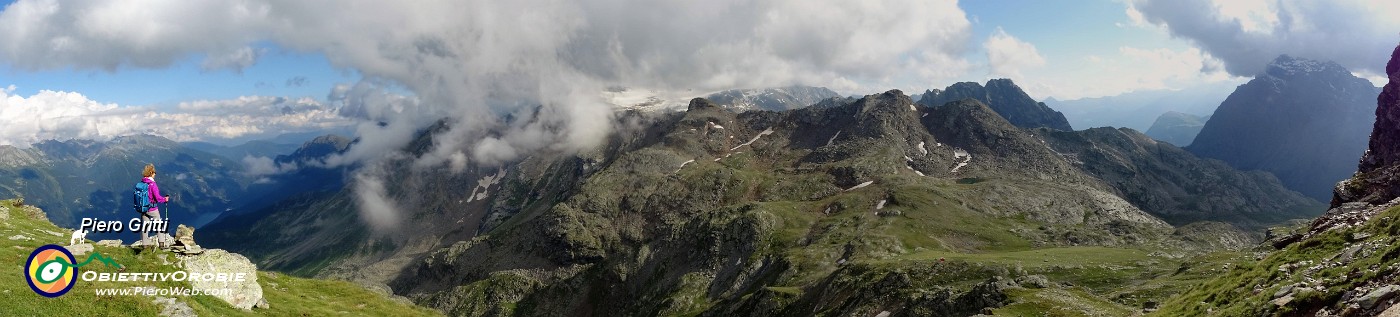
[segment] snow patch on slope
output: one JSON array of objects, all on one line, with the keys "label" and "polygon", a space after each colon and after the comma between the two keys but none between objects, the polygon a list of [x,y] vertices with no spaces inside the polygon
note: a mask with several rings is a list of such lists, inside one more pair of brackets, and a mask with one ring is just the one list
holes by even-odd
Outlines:
[{"label": "snow patch on slope", "polygon": [[485,200],[488,196],[490,187],[500,182],[504,177],[507,172],[503,169],[499,169],[495,174],[485,176],[478,180],[478,185],[473,188],[472,192],[468,197],[467,202],[470,202],[480,200]]},{"label": "snow patch on slope", "polygon": [[960,148],[954,148],[954,160],[960,160],[958,164],[951,169],[951,173],[957,173],[963,167],[969,165],[972,160],[972,156],[967,152]]},{"label": "snow patch on slope", "polygon": [[770,128],[763,131],[757,135],[747,142],[734,147],[729,150],[732,151],[736,150],[741,147],[750,145],[758,140],[762,137],[766,135],[772,134],[774,131]]}]

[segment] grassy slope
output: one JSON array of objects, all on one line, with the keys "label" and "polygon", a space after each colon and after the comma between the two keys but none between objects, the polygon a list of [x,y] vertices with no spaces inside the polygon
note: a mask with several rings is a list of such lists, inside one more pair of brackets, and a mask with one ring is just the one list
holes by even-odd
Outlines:
[{"label": "grassy slope", "polygon": [[[1158,315],[1165,316],[1178,316],[1210,314],[1216,316],[1240,316],[1285,315],[1334,302],[1346,292],[1392,272],[1400,265],[1400,244],[1394,243],[1400,234],[1400,223],[1392,220],[1400,216],[1400,208],[1393,208],[1373,217],[1365,225],[1332,231],[1291,245],[1260,260],[1240,262],[1216,278],[1196,286],[1167,302]],[[1296,284],[1303,281],[1322,282],[1325,290],[1301,291],[1291,303],[1283,307],[1274,307],[1269,302],[1282,286]],[[1346,242],[1355,233],[1372,234],[1364,242],[1374,249],[1358,252],[1353,261],[1344,263],[1333,259],[1355,244]],[[1284,270],[1285,265],[1300,267]]]},{"label": "grassy slope", "polygon": [[[995,311],[999,315],[1024,316],[1121,316],[1136,313],[1145,301],[1161,302],[1195,284],[1213,277],[1213,269],[1243,259],[1244,252],[1224,252],[1184,257],[1152,252],[1163,248],[1156,246],[1100,247],[1072,246],[1063,247],[1039,246],[1013,233],[1011,229],[1031,229],[1040,225],[1035,222],[1017,217],[994,217],[973,210],[980,202],[965,199],[961,192],[1005,182],[992,180],[976,184],[955,183],[932,184],[887,179],[865,188],[841,193],[825,199],[804,202],[784,201],[759,203],[757,209],[778,219],[770,248],[786,255],[798,270],[767,289],[777,293],[802,294],[804,285],[813,285],[837,269],[842,247],[851,242],[873,252],[858,252],[850,262],[881,267],[889,271],[913,270],[940,265],[941,260],[974,267],[979,271],[1002,272],[1001,276],[1045,275],[1055,286],[1042,289],[1020,289],[1009,292],[1011,304]],[[672,300],[691,302],[694,309],[676,313],[681,316],[692,314],[711,303],[692,303],[706,283],[696,283],[673,294]],[[949,276],[949,286],[966,287],[985,281],[985,276]],[[877,216],[873,204],[885,196],[894,199],[885,209],[902,211],[899,216]],[[825,215],[822,210],[836,201],[852,209]],[[702,173],[713,165],[701,162],[691,173]],[[755,175],[756,181],[769,184],[771,175]]]},{"label": "grassy slope", "polygon": [[[163,307],[151,302],[152,298],[144,296],[96,296],[93,289],[143,286],[160,287],[189,286],[182,282],[79,282],[69,293],[57,298],[46,298],[31,292],[21,273],[27,256],[37,247],[46,244],[66,244],[68,237],[61,229],[46,221],[31,218],[13,206],[12,200],[0,200],[0,212],[8,213],[9,217],[0,227],[0,237],[4,237],[5,246],[0,248],[0,263],[10,263],[3,269],[15,274],[0,274],[0,309],[7,315],[52,315],[56,313],[74,315],[110,314],[129,315],[157,315]],[[258,278],[271,309],[255,309],[250,312],[239,310],[212,296],[178,297],[199,315],[212,316],[251,315],[294,316],[357,315],[410,315],[427,316],[440,315],[434,311],[397,302],[347,282],[299,278],[271,272],[259,272]],[[174,267],[162,264],[161,256],[172,261],[176,258],[168,252],[147,252],[138,254],[129,248],[96,247],[96,251],[127,267],[127,272],[174,272]],[[116,269],[94,262],[81,269],[99,272],[116,272]],[[33,240],[7,240],[14,235],[25,235]],[[85,260],[87,255],[77,256],[79,262]]]}]

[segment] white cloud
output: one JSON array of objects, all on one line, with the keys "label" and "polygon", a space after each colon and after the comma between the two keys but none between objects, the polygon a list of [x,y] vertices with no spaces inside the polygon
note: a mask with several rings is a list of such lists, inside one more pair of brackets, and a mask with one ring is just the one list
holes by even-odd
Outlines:
[{"label": "white cloud", "polygon": [[267,6],[240,0],[187,1],[164,1],[157,3],[122,1],[103,1],[71,2],[51,0],[15,1],[0,12],[0,34],[0,54],[14,65],[26,69],[46,69],[72,67],[114,70],[121,65],[144,67],[165,67],[195,51],[224,54],[238,50],[267,32],[274,21],[268,19]]},{"label": "white cloud", "polygon": [[336,114],[335,110],[310,99],[289,99],[280,97],[248,96],[227,100],[204,100],[181,103],[172,111],[145,106],[122,106],[94,101],[79,93],[43,90],[29,97],[11,95],[12,89],[0,90],[0,136],[0,143],[23,146],[43,140],[90,139],[103,140],[118,136],[137,134],[152,134],[179,141],[231,139],[252,135],[272,135],[289,132],[322,130],[349,125],[352,121]]},{"label": "white cloud", "polygon": [[1253,76],[1262,71],[1269,61],[1282,54],[1314,59],[1334,61],[1353,71],[1382,72],[1390,51],[1400,39],[1396,32],[1400,25],[1394,14],[1400,11],[1400,2],[1389,0],[1356,0],[1334,1],[1312,0],[1287,1],[1269,0],[1139,0],[1130,3],[1129,17],[1139,14],[1146,22],[1166,28],[1172,36],[1189,40],[1211,56],[1219,58],[1230,73],[1241,76]]},{"label": "white cloud", "polygon": [[206,71],[211,71],[221,69],[229,69],[241,74],[243,69],[250,67],[266,52],[266,49],[260,49],[256,50],[250,47],[243,47],[221,55],[210,54],[201,65],[201,68]]},{"label": "white cloud", "polygon": [[1034,45],[1020,40],[1008,34],[998,27],[995,32],[984,42],[983,46],[986,51],[989,64],[990,75],[994,77],[1002,77],[1020,81],[1023,77],[1021,70],[1025,69],[1043,66],[1046,62]]},{"label": "white cloud", "polygon": [[376,169],[363,170],[356,174],[352,185],[358,202],[357,206],[361,220],[367,223],[376,231],[390,231],[396,229],[400,223],[398,205],[385,188],[384,179]]},{"label": "white cloud", "polygon": [[280,174],[295,171],[298,167],[296,163],[280,164],[270,157],[246,155],[242,160],[245,174],[252,177],[259,177]]},{"label": "white cloud", "polygon": [[1207,83],[1243,80],[1224,71],[1222,62],[1195,48],[1176,50],[1161,48],[1121,47],[1112,55],[1092,55],[1085,57],[1082,63],[1068,71],[1040,72],[1021,85],[1032,97],[1043,98],[1049,96],[1062,100],[1109,96],[1135,91],[1177,89]]},{"label": "white cloud", "polygon": [[[446,133],[436,158],[463,151],[501,149],[498,153],[472,153],[472,157],[504,159],[539,149],[569,150],[592,147],[610,130],[609,107],[598,95],[607,86],[674,91],[783,86],[793,84],[823,85],[846,91],[888,86],[898,82],[938,83],[962,74],[943,69],[963,69],[971,24],[954,0],[822,1],[787,0],[769,1],[675,1],[619,0],[574,2],[558,0],[486,1],[270,1],[248,0],[179,1],[155,5],[122,1],[61,2],[49,0],[20,0],[0,14],[0,57],[21,69],[163,67],[191,55],[204,55],[209,66],[239,67],[257,60],[247,46],[264,40],[292,50],[324,53],[338,67],[352,67],[371,79],[399,83],[421,99],[421,109],[379,112],[411,117],[385,120],[375,128],[396,131],[415,131],[445,117],[454,128]],[[542,105],[550,125],[522,125],[498,121],[501,114],[516,113]],[[486,136],[483,131],[502,126],[516,135]],[[374,145],[404,139],[396,136]]]},{"label": "white cloud", "polygon": [[1352,75],[1365,79],[1370,82],[1374,85],[1378,87],[1384,87],[1389,81],[1388,77],[1384,75],[1367,70],[1353,72]]},{"label": "white cloud", "polygon": [[1213,6],[1223,19],[1237,23],[1243,32],[1271,33],[1280,21],[1276,7],[1277,0],[1230,0],[1228,1],[1213,1]]},{"label": "white cloud", "polygon": [[[955,0],[814,1],[810,0],[747,1],[743,0],[677,1],[629,0],[572,1],[560,0],[438,0],[399,2],[360,0],[271,1],[267,0],[170,1],[159,5],[115,0],[79,2],[20,0],[0,13],[0,58],[21,69],[92,68],[115,70],[120,66],[160,68],[190,56],[203,56],[214,66],[251,60],[235,53],[251,44],[268,42],[290,50],[322,53],[337,67],[354,68],[375,86],[338,88],[347,104],[361,102],[350,111],[370,120],[357,125],[358,142],[342,156],[328,158],[327,164],[371,163],[404,155],[398,152],[417,132],[441,120],[451,127],[435,136],[433,150],[414,166],[494,164],[539,151],[574,151],[596,147],[613,128],[612,108],[599,93],[613,86],[662,91],[712,91],[720,89],[806,85],[828,86],[843,91],[879,89],[899,82],[940,83],[963,73],[971,25]],[[354,184],[364,219],[376,227],[393,227],[397,222],[379,176],[363,173]],[[265,126],[201,121],[205,134],[250,133]],[[405,87],[414,97],[401,98],[378,91],[384,87]]]}]

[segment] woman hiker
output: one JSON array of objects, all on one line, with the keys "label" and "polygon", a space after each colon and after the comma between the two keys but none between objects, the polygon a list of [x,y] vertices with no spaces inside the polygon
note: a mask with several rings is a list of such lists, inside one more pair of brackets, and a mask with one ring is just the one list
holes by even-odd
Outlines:
[{"label": "woman hiker", "polygon": [[[150,202],[149,207],[145,211],[141,213],[143,222],[154,220],[162,220],[160,216],[158,204],[168,203],[170,196],[162,195],[154,178],[157,174],[153,164],[147,164],[143,169],[141,182],[145,184],[147,188],[147,192]],[[141,233],[142,246],[149,246],[153,244],[148,238],[148,234],[144,229]],[[156,241],[161,239],[158,233]]]}]

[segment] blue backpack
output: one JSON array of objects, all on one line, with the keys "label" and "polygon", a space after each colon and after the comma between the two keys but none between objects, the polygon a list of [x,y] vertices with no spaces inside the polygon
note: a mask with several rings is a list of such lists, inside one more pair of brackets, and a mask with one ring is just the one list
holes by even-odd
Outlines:
[{"label": "blue backpack", "polygon": [[136,212],[140,214],[143,214],[152,208],[156,206],[152,203],[149,191],[149,184],[142,182],[137,182],[133,192],[133,207]]}]

